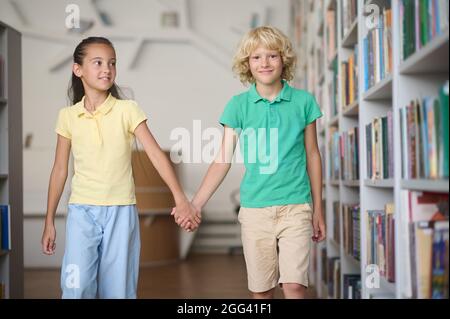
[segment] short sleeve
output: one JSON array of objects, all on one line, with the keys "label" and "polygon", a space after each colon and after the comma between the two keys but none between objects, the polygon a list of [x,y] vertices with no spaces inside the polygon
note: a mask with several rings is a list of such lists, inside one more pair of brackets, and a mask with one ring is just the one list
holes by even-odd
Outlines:
[{"label": "short sleeve", "polygon": [[147,117],[143,110],[139,107],[137,103],[133,101],[134,102],[130,103],[128,121],[128,131],[133,134],[137,126],[142,122],[147,120]]},{"label": "short sleeve", "polygon": [[68,108],[64,108],[59,111],[59,112],[56,124],[55,132],[60,135],[66,138],[71,139],[72,137],[69,120]]},{"label": "short sleeve", "polygon": [[233,97],[227,104],[219,120],[220,124],[228,126],[232,128],[241,128],[242,130],[242,122],[241,111],[235,97]]},{"label": "short sleeve", "polygon": [[314,96],[310,94],[309,95],[306,111],[306,125],[308,125],[313,122],[319,118],[323,116],[323,115],[317,102]]}]

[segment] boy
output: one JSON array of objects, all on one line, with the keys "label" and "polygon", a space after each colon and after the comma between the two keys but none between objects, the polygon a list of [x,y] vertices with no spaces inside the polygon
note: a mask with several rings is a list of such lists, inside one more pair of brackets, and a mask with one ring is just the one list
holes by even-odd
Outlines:
[{"label": "boy", "polygon": [[[285,298],[304,298],[308,280],[309,259],[311,240],[318,242],[325,238],[325,226],[321,204],[322,179],[321,159],[317,144],[315,119],[323,116],[314,97],[307,92],[290,87],[287,82],[293,79],[296,57],[289,39],[274,27],[260,27],[250,31],[243,39],[234,58],[233,70],[238,74],[243,84],[251,83],[251,88],[246,92],[233,97],[227,105],[219,121],[224,127],[224,135],[221,148],[216,159],[211,165],[192,203],[200,211],[222,182],[228,171],[239,136],[243,150],[246,172],[241,185],[241,208],[238,215],[242,230],[242,239],[248,277],[248,286],[254,298],[273,298],[276,283],[281,284]],[[191,229],[190,221],[177,216],[174,209],[175,221],[185,229]]]}]

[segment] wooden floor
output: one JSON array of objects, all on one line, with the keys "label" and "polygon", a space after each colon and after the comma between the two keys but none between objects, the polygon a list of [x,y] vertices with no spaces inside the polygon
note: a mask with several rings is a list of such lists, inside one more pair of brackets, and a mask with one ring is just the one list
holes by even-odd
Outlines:
[{"label": "wooden floor", "polygon": [[[155,299],[161,298],[180,299],[196,299],[200,298],[217,299],[251,298],[247,289],[247,281],[245,265],[243,255],[193,255],[184,261],[167,265],[144,267],[140,268],[138,291],[138,298]],[[25,270],[25,298],[60,298],[60,270]],[[308,289],[308,298],[314,298],[314,289]],[[277,287],[276,298],[282,298],[282,291]]]}]

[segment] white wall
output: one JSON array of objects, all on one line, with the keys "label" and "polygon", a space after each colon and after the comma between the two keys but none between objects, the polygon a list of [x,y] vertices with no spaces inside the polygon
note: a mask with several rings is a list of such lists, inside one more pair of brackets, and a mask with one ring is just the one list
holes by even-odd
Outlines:
[{"label": "white wall", "polygon": [[[118,58],[118,84],[130,89],[124,90],[136,100],[149,117],[149,127],[163,148],[171,148],[175,142],[170,140],[170,132],[177,127],[184,127],[192,132],[193,120],[200,119],[203,127],[220,127],[217,122],[225,104],[231,97],[245,89],[231,71],[231,60],[232,54],[241,36],[238,29],[247,30],[252,12],[264,12],[265,5],[270,8],[269,23],[278,27],[287,33],[289,22],[289,0],[191,0],[189,9],[190,23],[195,33],[229,58],[229,65],[220,65],[200,48],[187,44],[165,43],[148,43],[144,45],[133,69],[129,69],[129,62],[133,57],[133,42],[128,40],[113,40]],[[71,72],[69,63],[54,72],[49,68],[58,56],[69,56],[81,38],[65,38],[66,43],[34,36],[29,32],[23,32],[23,121],[24,135],[33,134],[32,147],[24,152],[24,207],[26,215],[45,214],[48,179],[53,161],[56,136],[53,130],[58,109],[67,105],[66,91]],[[52,36],[65,33],[65,8],[67,4],[74,3],[80,6],[82,19],[96,16],[89,8],[89,1],[74,1],[46,0],[34,1],[18,0],[14,1],[22,11],[25,21],[20,20],[9,0],[0,0],[0,20],[22,31],[33,29],[36,34]],[[145,33],[158,27],[160,10],[180,8],[183,1],[133,0],[133,6],[129,1],[115,0],[102,0],[100,4],[110,15],[115,30],[129,34]],[[25,218],[25,266],[30,267],[58,266],[61,254],[50,260],[39,253],[39,245],[42,228],[41,218]],[[243,165],[235,165],[222,185],[206,207],[205,212],[231,212],[230,192],[237,188],[243,173]],[[186,190],[194,191],[198,187],[207,168],[208,164],[184,164],[181,179]],[[64,213],[70,188],[68,183],[59,207],[60,214]],[[57,223],[59,239],[65,235],[62,221]],[[59,240],[61,253],[63,240]]]}]

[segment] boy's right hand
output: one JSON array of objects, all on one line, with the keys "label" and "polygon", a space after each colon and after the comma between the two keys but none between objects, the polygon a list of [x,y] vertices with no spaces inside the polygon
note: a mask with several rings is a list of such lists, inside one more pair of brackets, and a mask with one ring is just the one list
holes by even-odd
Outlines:
[{"label": "boy's right hand", "polygon": [[56,245],[55,238],[56,240],[56,232],[55,228],[53,224],[46,224],[45,227],[43,234],[41,244],[42,242],[42,250],[44,254],[48,255],[52,255],[55,253]]}]

